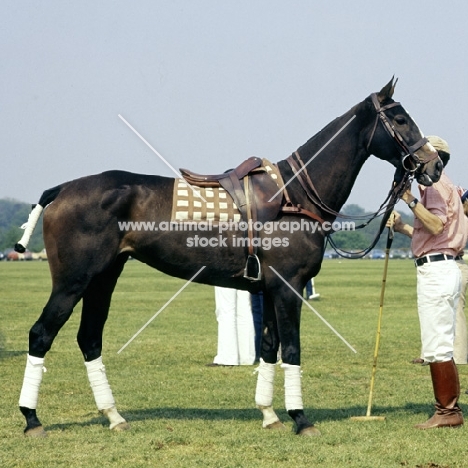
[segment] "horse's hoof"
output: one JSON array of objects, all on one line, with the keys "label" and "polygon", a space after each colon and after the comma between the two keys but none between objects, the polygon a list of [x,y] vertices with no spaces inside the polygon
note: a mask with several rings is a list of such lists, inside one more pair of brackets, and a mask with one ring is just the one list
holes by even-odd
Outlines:
[{"label": "horse's hoof", "polygon": [[321,434],[319,430],[315,427],[314,426],[310,426],[303,429],[299,432],[298,431],[298,435],[305,436],[313,437],[314,436],[320,436]]},{"label": "horse's hoof", "polygon": [[286,430],[286,426],[280,421],[278,420],[264,427],[266,428],[263,429],[281,430]]},{"label": "horse's hoof", "polygon": [[31,429],[27,429],[24,433],[25,437],[39,438],[43,438],[48,436],[47,432],[44,429],[42,425],[38,426]]},{"label": "horse's hoof", "polygon": [[116,425],[116,426],[111,429],[114,431],[119,432],[123,432],[131,429],[131,428],[130,424],[126,422],[123,422]]}]

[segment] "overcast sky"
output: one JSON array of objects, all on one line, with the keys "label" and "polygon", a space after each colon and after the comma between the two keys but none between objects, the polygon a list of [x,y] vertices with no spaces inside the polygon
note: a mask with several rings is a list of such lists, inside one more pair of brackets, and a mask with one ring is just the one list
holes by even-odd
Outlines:
[{"label": "overcast sky", "polygon": [[[346,0],[247,0],[41,1],[2,1],[2,26],[0,30],[0,156],[0,196],[36,203],[44,189],[75,178],[112,169],[172,176],[171,170],[121,121],[119,113],[175,167],[189,168],[197,172],[220,173],[252,155],[269,158],[273,163],[286,157],[336,117],[387,83],[394,73],[399,79],[394,98],[405,106],[425,134],[437,134],[448,140],[453,156],[447,171],[454,182],[467,187],[465,140],[468,122],[467,5],[465,1],[404,0],[382,1]],[[390,187],[393,171],[392,166],[373,157],[364,166],[348,201],[370,210],[377,209]]]}]

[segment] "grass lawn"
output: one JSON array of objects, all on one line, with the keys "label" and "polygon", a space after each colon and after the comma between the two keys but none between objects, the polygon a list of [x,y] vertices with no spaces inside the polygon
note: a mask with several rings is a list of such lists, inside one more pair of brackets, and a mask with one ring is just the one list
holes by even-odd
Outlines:
[{"label": "grass lawn", "polygon": [[[209,368],[205,366],[215,356],[217,335],[213,287],[191,284],[118,356],[117,351],[181,288],[185,281],[168,277],[135,261],[129,261],[115,291],[104,339],[103,359],[119,410],[132,426],[132,431],[115,434],[108,429],[107,422],[96,410],[76,338],[80,315],[79,306],[58,336],[45,361],[46,368],[40,393],[38,414],[50,437],[43,439],[31,439],[23,437],[24,420],[17,406],[25,366],[29,329],[38,317],[49,295],[50,283],[47,262],[0,262],[0,422],[0,467],[198,467],[387,467],[468,467],[466,428],[419,431],[412,427],[433,413],[433,393],[428,367],[409,364],[419,354],[420,344],[416,305],[414,264],[409,260],[390,260],[383,314],[382,332],[372,411],[373,415],[385,416],[385,421],[359,422],[349,419],[366,413],[384,262],[380,260],[326,260],[314,284],[321,299],[310,303],[357,351],[356,355],[307,308],[303,307],[301,332],[302,340],[303,397],[306,413],[323,433],[321,437],[301,438],[288,431],[278,432],[262,430],[260,413],[254,403],[256,379],[253,366],[226,368]],[[293,424],[284,410],[283,371],[278,368],[275,384],[275,408],[289,429]],[[468,365],[459,367],[462,386],[461,407],[468,407]]]}]

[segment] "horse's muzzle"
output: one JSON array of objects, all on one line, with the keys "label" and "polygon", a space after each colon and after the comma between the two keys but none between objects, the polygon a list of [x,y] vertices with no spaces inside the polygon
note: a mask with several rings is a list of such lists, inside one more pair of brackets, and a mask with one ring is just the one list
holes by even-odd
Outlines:
[{"label": "horse's muzzle", "polygon": [[433,185],[434,181],[426,174],[420,174],[416,176],[416,178],[417,182],[422,185],[426,186],[430,187],[429,186]]}]

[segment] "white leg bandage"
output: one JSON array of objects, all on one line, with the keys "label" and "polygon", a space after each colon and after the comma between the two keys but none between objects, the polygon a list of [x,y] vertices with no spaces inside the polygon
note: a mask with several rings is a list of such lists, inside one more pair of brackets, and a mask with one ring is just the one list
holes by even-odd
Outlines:
[{"label": "white leg bandage", "polygon": [[273,401],[273,386],[275,374],[275,364],[271,364],[267,363],[260,357],[260,364],[257,370],[258,374],[256,391],[255,400],[257,406],[271,406]]},{"label": "white leg bandage", "polygon": [[280,421],[272,407],[273,397],[273,388],[276,365],[267,363],[260,357],[260,365],[256,370],[258,373],[255,401],[258,409],[263,413],[263,420],[262,425],[264,429]]},{"label": "white leg bandage", "polygon": [[285,402],[286,410],[292,410],[303,409],[302,393],[301,386],[301,371],[300,366],[293,365],[287,364],[283,364],[280,366],[284,369],[285,375],[284,385],[285,387]]},{"label": "white leg bandage", "polygon": [[126,423],[125,419],[119,414],[115,406],[115,403],[110,386],[108,382],[105,369],[101,357],[89,362],[85,362],[89,381],[90,383],[98,410],[102,412],[109,420],[110,424],[110,429],[113,429],[120,424]]},{"label": "white leg bandage", "polygon": [[279,418],[271,406],[263,406],[257,405],[258,409],[262,412],[263,416],[262,426],[264,429],[267,428],[271,428],[271,426],[275,424],[280,422]]},{"label": "white leg bandage", "polygon": [[108,382],[104,366],[102,360],[102,356],[90,362],[85,362],[88,377],[98,410],[102,411],[114,407],[115,403],[110,386]]},{"label": "white leg bandage", "polygon": [[37,408],[39,389],[41,384],[43,373],[45,369],[43,366],[44,362],[44,358],[33,357],[28,354],[24,378],[19,401],[19,406],[33,409]]},{"label": "white leg bandage", "polygon": [[34,208],[29,215],[27,222],[20,227],[25,230],[25,231],[22,237],[17,243],[20,244],[25,248],[28,246],[29,242],[43,210],[42,206],[38,204]]}]

